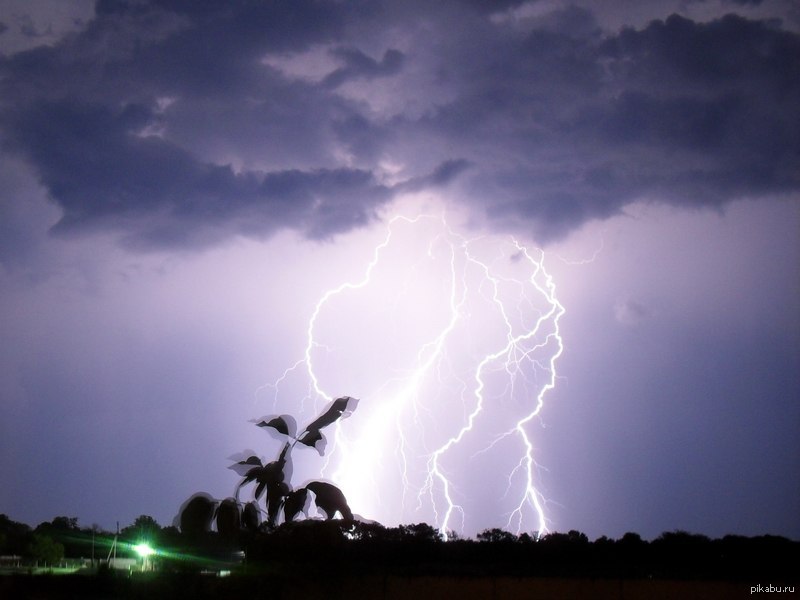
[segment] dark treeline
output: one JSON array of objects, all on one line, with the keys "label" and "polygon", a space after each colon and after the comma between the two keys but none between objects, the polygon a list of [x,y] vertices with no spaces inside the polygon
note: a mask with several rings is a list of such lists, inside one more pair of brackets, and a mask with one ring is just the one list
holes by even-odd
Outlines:
[{"label": "dark treeline", "polygon": [[[800,543],[777,536],[742,537],[732,535],[717,539],[681,531],[667,532],[648,542],[637,534],[629,532],[617,540],[603,537],[591,542],[585,534],[575,531],[548,534],[538,539],[525,533],[518,536],[500,529],[485,530],[474,539],[463,539],[453,535],[446,542],[437,530],[426,524],[385,527],[379,524],[344,520],[304,520],[253,532],[241,531],[225,536],[213,531],[187,536],[173,527],[161,527],[150,517],[143,515],[119,533],[118,553],[133,556],[132,545],[144,541],[158,549],[157,564],[161,571],[193,571],[225,564],[251,574],[291,576],[296,575],[400,575],[483,576],[754,581],[792,581],[800,558]],[[62,558],[95,557],[102,560],[108,554],[113,534],[95,527],[81,528],[75,518],[61,517],[33,528],[0,515],[0,556],[18,556],[52,563]]]},{"label": "dark treeline", "polygon": [[551,533],[537,539],[527,534],[517,535],[498,529],[483,531],[475,540],[452,538],[445,542],[437,530],[425,524],[386,528],[377,524],[304,521],[285,525],[268,534],[252,536],[246,544],[250,565],[273,565],[323,572],[356,571],[367,574],[389,572],[402,575],[442,575],[548,577],[749,580],[764,578],[776,581],[794,578],[796,567],[800,562],[800,543],[776,536],[745,537],[732,536],[716,539],[680,531],[668,532],[649,542],[632,532],[617,540],[602,537],[592,542],[581,532]]},{"label": "dark treeline", "polygon": [[[82,528],[75,517],[58,516],[49,522],[44,522],[33,528],[26,524],[13,521],[6,514],[0,514],[0,556],[9,559],[16,556],[26,562],[34,561],[41,564],[54,565],[65,559],[90,558],[104,559],[112,550],[115,533],[104,530],[97,525]],[[180,544],[182,536],[175,527],[161,527],[151,516],[141,515],[134,523],[125,527],[119,531],[118,542],[115,552],[118,557],[136,557],[133,546],[143,540],[147,540],[154,544]]]}]

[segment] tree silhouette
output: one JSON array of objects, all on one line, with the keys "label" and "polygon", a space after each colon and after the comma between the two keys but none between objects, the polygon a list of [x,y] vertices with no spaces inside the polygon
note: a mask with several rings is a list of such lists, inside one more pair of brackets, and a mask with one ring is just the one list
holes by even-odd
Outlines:
[{"label": "tree silhouette", "polygon": [[64,555],[64,546],[47,535],[39,534],[33,534],[33,538],[27,549],[27,553],[33,558],[46,564],[51,566],[63,559]]},{"label": "tree silhouette", "polygon": [[161,527],[153,517],[148,515],[140,515],[135,519],[134,523],[124,528],[120,531],[120,535],[125,539],[136,541],[149,541],[152,543],[157,543],[158,537],[162,529]]},{"label": "tree silhouette", "polygon": [[328,442],[322,430],[341,418],[350,416],[357,406],[358,400],[348,396],[336,399],[315,419],[303,429],[299,436],[295,436],[296,420],[290,415],[268,416],[256,422],[257,426],[270,429],[272,433],[286,440],[277,460],[264,464],[259,457],[252,455],[230,467],[244,476],[235,490],[237,503],[241,487],[250,483],[255,483],[254,499],[257,503],[266,491],[267,524],[271,526],[276,525],[283,507],[285,521],[291,521],[301,512],[306,512],[311,492],[318,507],[330,520],[337,512],[347,519],[352,519],[353,515],[341,490],[331,483],[319,481],[310,482],[304,487],[293,491],[289,482],[291,475],[291,450],[299,443],[317,450],[323,456]]},{"label": "tree silhouette", "polygon": [[[334,518],[337,513],[346,519],[353,520],[353,515],[341,490],[333,484],[325,481],[312,481],[294,491],[290,483],[292,474],[291,453],[297,443],[316,449],[320,456],[324,456],[327,440],[322,430],[340,419],[350,416],[357,406],[358,400],[347,395],[332,401],[321,414],[298,433],[296,421],[291,415],[271,415],[255,421],[256,426],[263,428],[284,443],[276,460],[266,463],[255,454],[243,455],[230,468],[242,477],[235,489],[234,496],[219,502],[207,494],[196,494],[184,503],[179,513],[181,531],[195,535],[200,535],[210,530],[212,522],[216,519],[217,531],[224,536],[231,536],[238,532],[243,524],[248,530],[255,531],[261,526],[261,512],[258,503],[264,496],[268,527],[276,526],[283,510],[285,522],[291,521],[301,512],[307,515],[309,506],[312,500],[328,519]],[[241,488],[254,483],[253,501],[242,506],[240,499]]]},{"label": "tree silhouette", "polygon": [[505,530],[497,528],[493,528],[491,529],[487,529],[477,534],[477,539],[479,542],[498,543],[513,543],[518,540],[517,536]]}]

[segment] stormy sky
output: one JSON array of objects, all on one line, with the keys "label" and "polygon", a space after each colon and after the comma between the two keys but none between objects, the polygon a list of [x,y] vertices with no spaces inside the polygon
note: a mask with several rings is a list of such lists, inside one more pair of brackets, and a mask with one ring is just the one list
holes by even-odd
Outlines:
[{"label": "stormy sky", "polygon": [[[489,256],[512,238],[542,250],[564,312],[557,382],[541,412],[528,425],[536,456],[536,477],[551,529],[615,537],[632,530],[650,538],[674,528],[712,535],[772,533],[800,539],[800,111],[800,9],[790,0],[687,0],[671,2],[363,1],[7,0],[0,4],[0,493],[0,512],[32,524],[64,514],[110,528],[145,513],[168,525],[184,500],[197,490],[228,497],[237,481],[227,458],[249,447],[271,459],[276,446],[250,422],[276,408],[274,382],[304,354],[309,320],[325,291],[362,277],[394,214],[447,214],[464,238],[484,240]],[[341,428],[354,438],[370,430],[369,409],[382,403],[379,375],[397,376],[399,349],[409,342],[389,326],[377,337],[364,330],[399,318],[426,323],[435,311],[432,290],[446,274],[418,275],[434,245],[423,231],[404,230],[380,280],[384,292],[326,306],[330,348],[344,340],[321,385],[336,395],[359,395],[363,404]],[[465,534],[508,523],[501,484],[485,484],[514,450],[495,447],[491,461],[478,440],[447,467],[471,516],[462,523]],[[387,494],[362,507],[348,490],[354,512],[389,523],[434,519],[431,512],[395,509]],[[280,410],[302,413],[308,389],[283,387]],[[464,412],[464,404],[438,406],[442,422]],[[388,309],[372,322],[364,316],[372,304]],[[414,288],[390,287],[413,271]],[[487,320],[469,339],[492,336]],[[387,474],[398,454],[381,454]]]}]

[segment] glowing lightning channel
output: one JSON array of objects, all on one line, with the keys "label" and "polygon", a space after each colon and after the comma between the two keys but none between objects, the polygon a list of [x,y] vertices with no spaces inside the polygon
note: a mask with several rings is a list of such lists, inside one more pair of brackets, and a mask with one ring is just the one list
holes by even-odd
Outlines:
[{"label": "glowing lightning channel", "polygon": [[[525,427],[541,411],[546,393],[555,387],[556,375],[555,362],[564,350],[559,328],[559,321],[565,310],[555,297],[555,284],[543,268],[544,255],[539,261],[533,259],[526,248],[514,240],[514,246],[535,269],[529,280],[538,291],[545,295],[551,307],[547,313],[540,315],[531,329],[516,336],[512,334],[513,328],[508,318],[504,307],[497,294],[498,281],[490,275],[488,267],[483,263],[479,263],[486,273],[486,277],[492,282],[494,291],[493,299],[498,305],[508,331],[507,342],[502,348],[485,356],[478,364],[474,374],[476,385],[474,392],[476,402],[474,410],[470,413],[466,424],[430,456],[430,478],[427,483],[428,489],[432,489],[434,478],[441,484],[447,507],[440,524],[440,531],[447,537],[447,528],[453,511],[462,509],[453,502],[450,493],[450,482],[443,474],[439,464],[442,456],[461,441],[473,428],[475,421],[483,410],[485,385],[483,374],[487,366],[505,357],[505,369],[510,374],[519,367],[519,358],[515,358],[515,354],[520,353],[526,358],[533,350],[543,347],[551,338],[556,340],[557,350],[549,359],[549,380],[537,394],[534,409],[516,423],[514,429],[505,433],[502,438],[517,432],[523,441],[526,451],[519,464],[524,467],[526,478],[525,493],[507,521],[507,527],[511,528],[513,516],[517,517],[517,534],[521,528],[523,510],[526,503],[533,508],[537,516],[539,535],[547,531],[546,520],[539,493],[533,484],[534,448]],[[543,323],[552,321],[554,330],[545,341],[529,350],[524,350],[524,344],[539,334]],[[541,272],[545,279],[544,287],[537,282],[537,276]],[[509,483],[514,474],[516,468],[509,477]]]},{"label": "glowing lightning channel", "polygon": [[[399,521],[408,517],[405,497],[415,490],[417,501],[411,519],[427,511],[446,538],[455,512],[460,514],[462,530],[468,515],[463,500],[455,500],[459,486],[446,464],[458,463],[456,450],[469,444],[483,448],[476,454],[489,452],[506,440],[518,439],[522,451],[509,467],[506,494],[512,493],[516,499],[507,514],[506,527],[521,531],[531,513],[540,534],[547,530],[543,497],[535,485],[534,445],[528,431],[531,421],[541,413],[546,394],[556,386],[556,363],[564,349],[559,322],[565,310],[556,297],[556,286],[544,266],[544,254],[540,249],[536,258],[519,241],[486,237],[467,238],[453,231],[443,216],[421,214],[414,217],[396,216],[388,221],[385,238],[375,246],[362,278],[327,290],[317,302],[307,325],[304,357],[289,367],[273,385],[277,405],[280,386],[304,364],[310,395],[321,401],[333,399],[322,379],[330,380],[315,361],[315,351],[327,347],[318,340],[318,324],[334,297],[368,289],[383,258],[395,241],[396,229],[401,225],[427,232],[422,222],[438,224],[427,246],[427,254],[412,265],[402,265],[410,273],[436,268],[432,279],[446,292],[446,299],[422,301],[414,315],[427,318],[437,305],[443,314],[441,323],[425,334],[425,318],[413,318],[399,327],[422,328],[412,359],[392,366],[393,374],[378,385],[357,390],[359,383],[335,393],[361,396],[362,402],[354,420],[365,413],[364,425],[354,436],[337,427],[334,450],[337,457],[335,477],[356,510],[370,508],[375,512],[401,498],[393,514],[380,517]],[[487,414],[487,403],[500,406],[505,412],[513,412],[522,395],[522,416],[511,417],[511,424],[496,431],[506,417],[503,411]],[[400,255],[411,262],[419,247],[419,231]],[[464,415],[460,425],[451,426],[458,413]],[[515,275],[518,269],[529,271],[527,278]],[[504,384],[496,385],[499,373]],[[339,315],[344,323],[349,315]],[[391,282],[402,279],[399,273]]]},{"label": "glowing lightning channel", "polygon": [[317,303],[310,319],[307,331],[307,343],[305,351],[305,362],[309,378],[317,395],[326,400],[333,400],[332,396],[321,389],[318,378],[314,370],[312,355],[314,348],[322,346],[314,340],[314,329],[321,310],[331,298],[348,290],[356,290],[364,287],[369,284],[371,274],[379,260],[381,251],[389,245],[392,237],[392,226],[396,221],[401,220],[412,224],[424,217],[421,215],[414,218],[399,216],[392,218],[387,229],[386,239],[375,247],[372,259],[368,265],[362,279],[358,283],[346,282],[335,288],[327,291]]},{"label": "glowing lightning channel", "polygon": [[507,527],[511,528],[512,520],[516,515],[517,521],[517,534],[520,530],[523,518],[522,512],[526,502],[530,504],[536,512],[539,525],[538,534],[544,534],[547,530],[546,521],[539,493],[533,482],[533,468],[535,464],[533,456],[534,448],[525,427],[533,418],[539,414],[544,404],[544,395],[555,387],[556,379],[556,362],[563,352],[564,347],[560,332],[560,320],[566,311],[557,299],[555,294],[556,290],[552,278],[544,269],[544,256],[542,251],[541,259],[537,264],[525,248],[521,247],[515,240],[515,244],[530,262],[536,264],[543,275],[545,282],[543,287],[537,284],[533,275],[530,280],[548,300],[551,306],[550,312],[536,323],[535,331],[539,328],[545,317],[552,320],[553,330],[546,338],[545,344],[554,339],[557,350],[549,356],[549,366],[547,370],[549,378],[536,397],[536,403],[533,410],[518,422],[515,429],[523,441],[526,451],[521,463],[525,466],[524,472],[526,477],[525,495],[509,517]]}]

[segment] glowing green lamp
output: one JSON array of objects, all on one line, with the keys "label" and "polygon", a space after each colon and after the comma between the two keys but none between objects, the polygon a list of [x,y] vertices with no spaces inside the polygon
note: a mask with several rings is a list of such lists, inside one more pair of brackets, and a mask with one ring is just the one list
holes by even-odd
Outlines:
[{"label": "glowing green lamp", "polygon": [[146,543],[141,543],[134,546],[133,545],[133,549],[140,557],[145,558],[154,554],[156,551]]}]

